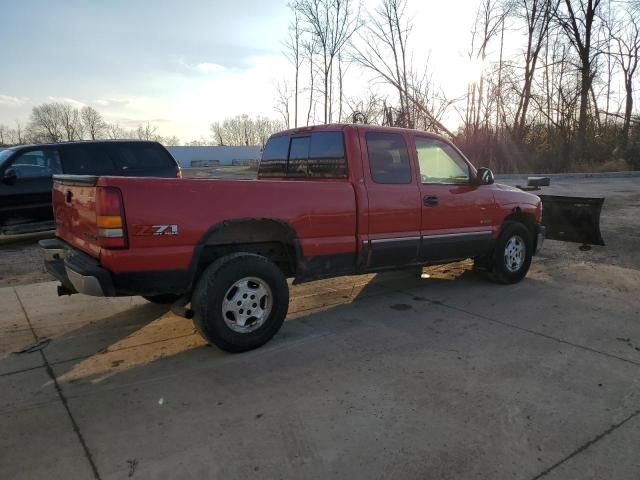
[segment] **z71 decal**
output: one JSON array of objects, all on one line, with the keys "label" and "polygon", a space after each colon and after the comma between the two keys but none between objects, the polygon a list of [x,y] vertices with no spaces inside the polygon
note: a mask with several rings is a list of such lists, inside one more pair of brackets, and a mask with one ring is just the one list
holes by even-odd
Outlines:
[{"label": "z71 decal", "polygon": [[164,225],[142,226],[136,226],[137,229],[135,235],[138,236],[155,236],[174,235],[178,235],[178,225],[174,224],[172,225]]}]

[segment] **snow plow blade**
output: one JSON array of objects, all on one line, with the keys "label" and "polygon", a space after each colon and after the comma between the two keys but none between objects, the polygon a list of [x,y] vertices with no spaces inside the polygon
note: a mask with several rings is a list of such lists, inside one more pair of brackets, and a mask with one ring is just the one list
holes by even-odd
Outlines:
[{"label": "snow plow blade", "polygon": [[543,216],[542,223],[546,228],[545,238],[555,240],[605,246],[600,229],[600,219],[604,198],[592,198],[549,195],[539,195],[543,205]]}]

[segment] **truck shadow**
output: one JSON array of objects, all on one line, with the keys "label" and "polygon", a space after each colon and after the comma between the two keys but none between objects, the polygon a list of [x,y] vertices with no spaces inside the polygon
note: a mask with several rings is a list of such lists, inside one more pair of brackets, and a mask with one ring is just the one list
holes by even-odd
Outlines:
[{"label": "truck shadow", "polygon": [[[439,302],[441,298],[456,295],[458,290],[496,288],[481,274],[471,271],[469,262],[426,268],[421,278],[415,271],[401,271],[325,280],[292,286],[290,307],[287,320],[278,335],[269,343],[256,351],[240,355],[231,355],[207,344],[196,331],[191,321],[173,315],[167,308],[151,304],[140,304],[107,317],[50,337],[51,341],[43,351],[63,387],[90,386],[109,381],[128,381],[212,367],[218,362],[237,361],[243,356],[264,354],[290,348],[327,336],[339,338],[342,333],[369,323],[392,322],[399,318],[417,302]],[[363,318],[361,312],[367,300],[382,297],[388,310],[381,316]]]}]

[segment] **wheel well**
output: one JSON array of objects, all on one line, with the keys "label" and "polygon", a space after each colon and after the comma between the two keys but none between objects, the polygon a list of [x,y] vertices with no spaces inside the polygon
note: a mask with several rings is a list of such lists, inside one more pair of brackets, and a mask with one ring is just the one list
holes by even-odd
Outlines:
[{"label": "wheel well", "polygon": [[520,208],[516,206],[512,211],[504,220],[502,226],[507,222],[518,222],[523,224],[527,228],[530,233],[532,242],[535,242],[536,239],[535,234],[535,230],[536,220],[534,215],[528,213],[522,212]]},{"label": "wheel well", "polygon": [[222,223],[210,229],[204,240],[201,253],[198,260],[198,275],[208,265],[222,256],[239,251],[261,255],[273,261],[283,272],[287,276],[293,276],[296,270],[297,246],[295,231],[286,222],[270,219],[241,219]]}]

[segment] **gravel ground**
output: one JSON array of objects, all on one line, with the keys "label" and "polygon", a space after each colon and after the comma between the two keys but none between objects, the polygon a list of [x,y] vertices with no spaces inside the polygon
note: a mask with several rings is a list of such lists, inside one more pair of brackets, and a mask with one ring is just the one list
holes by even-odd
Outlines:
[{"label": "gravel ground", "polygon": [[23,285],[51,280],[51,278],[45,271],[43,265],[43,257],[40,249],[38,245],[38,240],[46,238],[50,238],[54,236],[53,232],[42,233],[11,237],[0,237],[0,287],[9,286]]}]

